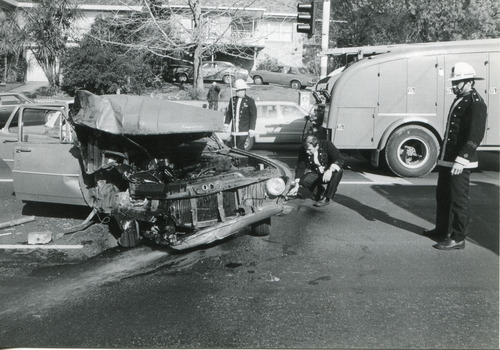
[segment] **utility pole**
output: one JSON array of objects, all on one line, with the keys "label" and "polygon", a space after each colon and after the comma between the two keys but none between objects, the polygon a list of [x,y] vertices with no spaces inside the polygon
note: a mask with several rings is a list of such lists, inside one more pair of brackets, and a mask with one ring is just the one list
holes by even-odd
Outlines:
[{"label": "utility pole", "polygon": [[323,13],[322,20],[321,43],[321,49],[322,53],[320,59],[320,77],[322,78],[327,75],[328,55],[322,54],[328,50],[329,40],[329,35],[330,13],[330,0],[323,0]]}]

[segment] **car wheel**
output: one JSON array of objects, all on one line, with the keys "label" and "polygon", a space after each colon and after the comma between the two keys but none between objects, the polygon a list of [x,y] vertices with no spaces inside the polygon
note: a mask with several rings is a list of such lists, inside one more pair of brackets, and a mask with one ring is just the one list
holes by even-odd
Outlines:
[{"label": "car wheel", "polygon": [[263,80],[261,76],[254,76],[253,79],[254,84],[258,85],[262,85],[263,84]]},{"label": "car wheel", "polygon": [[269,218],[256,223],[251,225],[251,234],[254,236],[268,236],[271,232],[271,218]]},{"label": "car wheel", "polygon": [[229,75],[224,75],[222,81],[226,84],[234,83],[235,79],[233,76]]},{"label": "car wheel", "polygon": [[293,80],[292,82],[291,80],[290,86],[295,89],[300,89],[301,87],[301,83],[299,81],[295,80]]},{"label": "car wheel", "polygon": [[246,151],[250,151],[254,146],[255,142],[255,138],[251,137],[247,137],[247,138],[244,145],[244,150]]},{"label": "car wheel", "polygon": [[387,165],[392,172],[401,177],[420,177],[425,175],[432,171],[436,164],[439,146],[436,136],[429,130],[421,126],[413,125],[408,125],[396,129],[390,137],[385,148],[385,158]]},{"label": "car wheel", "polygon": [[130,248],[138,246],[141,242],[141,238],[139,232],[139,223],[135,220],[124,219],[119,222],[120,228],[121,226],[122,233],[119,239],[118,238],[118,243],[120,246]]},{"label": "car wheel", "polygon": [[180,83],[186,83],[188,79],[187,75],[183,73],[182,74],[178,74],[177,79]]}]

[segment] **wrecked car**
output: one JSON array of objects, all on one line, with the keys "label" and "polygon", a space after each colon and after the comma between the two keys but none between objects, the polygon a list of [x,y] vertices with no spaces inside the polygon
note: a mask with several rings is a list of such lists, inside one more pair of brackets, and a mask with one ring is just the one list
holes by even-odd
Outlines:
[{"label": "wrecked car", "polygon": [[[40,143],[40,136],[31,137],[29,127],[16,129],[17,135],[12,135],[14,162],[13,167],[14,189],[17,197],[25,201],[35,201],[85,205],[92,207],[94,213],[102,213],[114,218],[122,232],[118,240],[120,245],[130,248],[139,244],[145,239],[177,250],[191,248],[225,238],[250,225],[254,235],[270,234],[271,216],[287,214],[289,210],[283,201],[290,187],[291,173],[287,166],[277,161],[225,146],[216,133],[223,131],[222,117],[218,112],[147,97],[124,95],[94,95],[86,91],[78,91],[71,111],[55,126],[59,133],[58,139],[48,135],[46,141]],[[1,139],[8,136],[8,125],[1,131]],[[22,126],[22,112],[17,123]]]}]

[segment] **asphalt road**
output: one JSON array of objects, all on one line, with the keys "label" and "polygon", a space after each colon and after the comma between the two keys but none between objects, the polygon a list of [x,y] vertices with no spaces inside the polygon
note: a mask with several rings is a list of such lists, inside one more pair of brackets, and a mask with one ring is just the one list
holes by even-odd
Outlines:
[{"label": "asphalt road", "polygon": [[[432,227],[434,215],[434,195],[437,173],[418,179],[400,179],[371,169],[367,163],[351,158],[334,203],[324,208],[314,208],[310,199],[295,199],[288,202],[294,209],[289,216],[273,218],[273,233],[267,237],[252,237],[243,232],[211,246],[178,254],[147,245],[128,250],[114,248],[92,258],[72,263],[47,255],[28,254],[20,251],[0,252],[0,320],[0,347],[209,348],[499,348],[499,198],[498,153],[482,154],[481,169],[472,174],[471,196],[474,214],[466,250],[445,252],[432,248],[433,241],[418,234],[422,229]],[[25,210],[25,206],[12,200],[8,182],[3,182],[0,198],[4,211],[12,204]],[[293,166],[294,152],[259,150],[255,152],[280,159]],[[72,212],[75,221],[79,212]]]}]

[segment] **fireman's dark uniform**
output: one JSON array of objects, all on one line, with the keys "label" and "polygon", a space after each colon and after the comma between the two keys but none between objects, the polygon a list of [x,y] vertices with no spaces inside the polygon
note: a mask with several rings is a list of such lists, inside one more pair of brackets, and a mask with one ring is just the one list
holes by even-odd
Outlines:
[{"label": "fireman's dark uniform", "polygon": [[[459,242],[465,239],[470,218],[469,189],[470,169],[478,167],[478,159],[476,150],[483,138],[486,126],[487,108],[483,100],[476,90],[472,89],[464,95],[457,96],[450,109],[445,133],[438,160],[439,174],[436,196],[437,203],[436,218],[436,231],[443,235],[447,235],[453,240]],[[458,175],[451,175],[451,169],[455,162],[464,166],[463,172]]]},{"label": "fireman's dark uniform", "polygon": [[[254,99],[248,96],[241,98],[237,96],[233,96],[230,100],[227,112],[226,113],[224,124],[229,125],[232,121],[232,128],[234,132],[247,132],[250,130],[255,130],[257,117],[257,108]],[[244,149],[244,146],[247,136],[236,136],[236,147],[240,149]],[[241,99],[239,111],[237,109],[238,103],[238,99]]]}]

